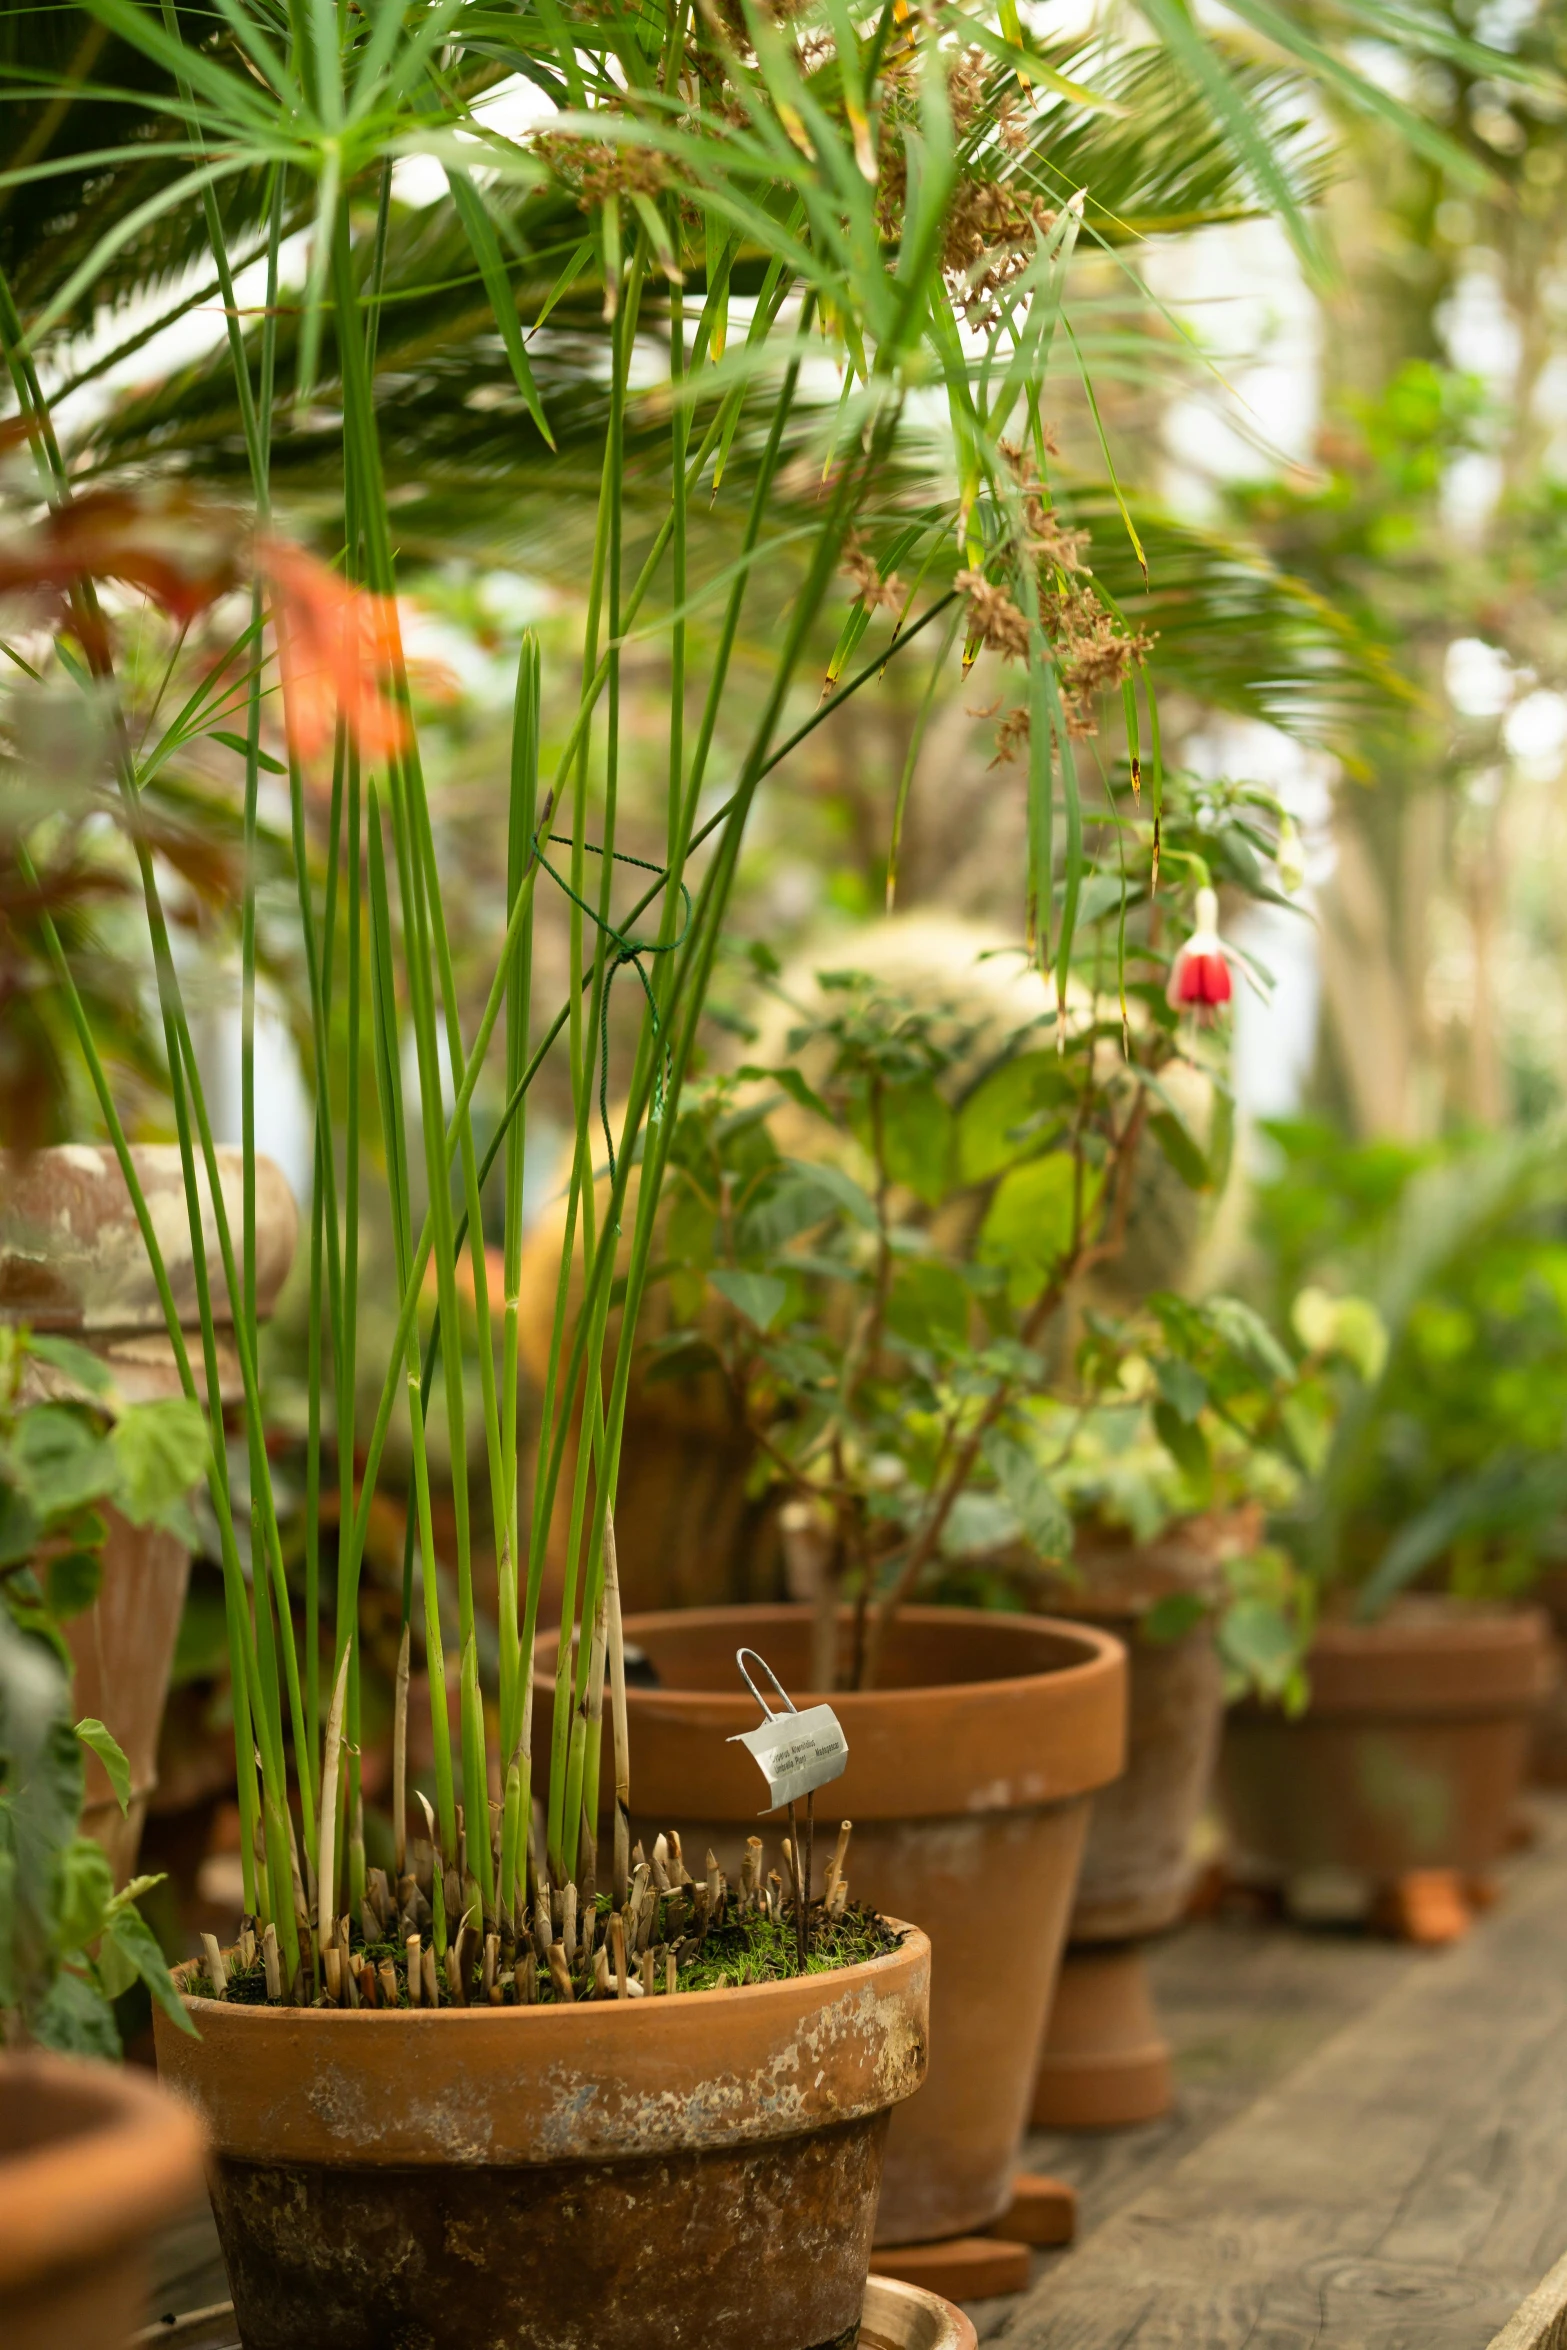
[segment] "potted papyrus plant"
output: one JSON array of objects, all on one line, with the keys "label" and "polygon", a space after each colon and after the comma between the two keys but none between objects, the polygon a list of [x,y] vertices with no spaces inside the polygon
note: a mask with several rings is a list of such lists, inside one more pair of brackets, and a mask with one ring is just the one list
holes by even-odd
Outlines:
[{"label": "potted papyrus plant", "polygon": [[[803,732],[937,627],[1024,656],[1028,698],[1009,729],[1030,807],[1027,898],[1041,965],[1065,980],[1089,865],[1071,736],[1087,692],[1133,683],[1139,636],[1081,584],[1075,536],[1054,515],[1041,391],[1087,206],[1017,122],[1047,92],[1061,135],[1112,110],[1026,34],[1009,2],[945,23],[881,11],[518,6],[222,0],[219,16],[93,0],[25,81],[40,127],[7,185],[75,190],[69,235],[10,244],[33,269],[0,290],[0,338],[35,476],[11,574],[47,627],[49,680],[80,684],[93,721],[94,814],[122,832],[141,892],[188,1214],[204,1377],[198,1384],[104,1058],[56,922],[39,928],[144,1236],[185,1392],[210,1412],[209,1485],[227,1592],[247,1927],[187,1988],[202,2038],[162,2033],[161,2059],[209,2118],[216,2197],[246,2350],[323,2334],[348,2350],[437,2326],[534,2345],[639,2343],[674,2293],[700,2350],[814,2350],[857,2327],[887,2118],[924,2066],[924,1937],[748,1871],[733,1883],[672,1843],[634,1856],[612,1505],[636,1322],[679,1110],[752,805]],[[396,165],[418,155],[445,171],[463,281],[481,295],[531,447],[595,420],[580,694],[562,740],[543,746],[537,648],[520,647],[499,932],[480,1017],[466,1027],[396,604],[398,525],[386,477],[400,389],[377,373],[390,315],[424,291],[396,225]],[[296,1644],[258,1364],[253,1193],[228,1217],[151,805],[192,746],[229,748],[241,846],[242,1151],[255,1166],[258,872],[275,813],[294,905],[317,1112],[309,1259],[310,1457],[333,1425],[340,1515],[330,1653]],[[81,484],[62,451],[39,369],[125,256],[197,248],[232,366],[219,420],[147,435],[156,491]],[[358,1576],[389,1427],[406,1412],[416,1510],[403,1635],[428,1668],[435,1789],[424,1838],[409,1833],[399,1728],[391,1870],[369,1867],[360,1826]],[[575,1139],[539,1475],[518,1492],[515,1323],[526,1096],[552,1050],[568,1065]],[[666,854],[650,884],[624,882],[616,838],[627,635],[658,618],[670,648]],[[457,1286],[466,1249],[478,1326],[480,1452],[499,1549],[498,1702],[480,1689]],[[399,1312],[373,1416],[356,1414],[360,1193],[377,1139],[389,1197]],[[1175,12],[1157,13],[1173,59],[1310,241],[1256,89]],[[547,1770],[531,1734],[542,1542],[580,1405]],[[215,1371],[217,1268],[236,1307],[252,1571],[246,1575]],[[789,733],[790,693],[841,563],[860,590],[826,705]],[[343,522],[334,569],[281,529],[291,461],[325,447]],[[763,628],[773,654],[734,775],[712,773],[713,739],[741,623]],[[558,1011],[532,1002],[530,934],[540,876],[571,894],[573,987]],[[609,986],[633,964],[645,1001],[597,1192]],[[440,1601],[427,1433],[438,1378],[450,1440],[456,1623]],[[692,512],[721,466],[745,491],[730,563],[714,577],[692,563]],[[218,512],[175,477],[187,449],[238,462],[246,514]],[[504,1153],[500,1370],[483,1259],[483,1183]],[[502,81],[536,95],[542,128],[508,139],[479,105]],[[152,659],[99,582],[127,583],[171,624]],[[614,1832],[601,1868],[596,1837],[606,1665],[614,1733]],[[305,1619],[320,1605],[320,1467],[306,1497]],[[494,1047],[502,1109],[482,1156],[473,1108]],[[416,1321],[428,1271],[448,1344],[421,1360]],[[720,616],[701,668],[689,614],[700,591]],[[60,124],[81,118],[106,137],[57,150]],[[1090,1643],[1096,1686],[1115,1682],[1113,1644]],[[284,243],[307,236],[302,283],[286,282]],[[661,397],[637,404],[650,346]],[[817,388],[821,338],[843,375]],[[576,288],[570,333],[545,321]]]}]

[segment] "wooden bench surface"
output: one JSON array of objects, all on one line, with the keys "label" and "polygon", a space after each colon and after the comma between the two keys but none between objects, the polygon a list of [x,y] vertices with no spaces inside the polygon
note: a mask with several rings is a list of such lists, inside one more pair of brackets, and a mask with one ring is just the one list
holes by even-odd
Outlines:
[{"label": "wooden bench surface", "polygon": [[[1486,2350],[1567,2248],[1567,1805],[1540,1804],[1541,1840],[1507,1867],[1502,1903],[1458,1946],[1424,1953],[1363,1939],[1214,1923],[1191,1928],[1155,1958],[1157,1996],[1177,2051],[1182,2110],[1167,2123],[1096,2140],[1035,2139],[1030,2164],[1072,2179],[1082,2195],[1083,2228],[1074,2250],[1039,2260],[1028,2295],[977,2311],[983,2338],[1016,2350]],[[1532,2331],[1514,2330],[1506,2350],[1544,2350],[1567,2338],[1545,2292]]]},{"label": "wooden bench surface", "polygon": [[[1030,2167],[1069,2179],[1080,2193],[1080,2240],[1070,2251],[1038,2254],[1029,2293],[972,2310],[983,2341],[1014,2350],[1489,2350],[1567,2350],[1567,2274],[1547,2276],[1567,2248],[1567,1799],[1539,1801],[1540,1841],[1507,1866],[1502,1903],[1456,1948],[1424,1953],[1367,1937],[1297,1931],[1227,1918],[1191,1926],[1152,1954],[1158,2007],[1177,2054],[1179,2110],[1151,2128],[1093,2136],[1035,2135],[1026,2152]],[[167,2234],[155,2249],[154,2341],[227,2350],[229,2329],[167,2322],[221,2300],[227,2290],[209,2216],[201,2212]]]}]

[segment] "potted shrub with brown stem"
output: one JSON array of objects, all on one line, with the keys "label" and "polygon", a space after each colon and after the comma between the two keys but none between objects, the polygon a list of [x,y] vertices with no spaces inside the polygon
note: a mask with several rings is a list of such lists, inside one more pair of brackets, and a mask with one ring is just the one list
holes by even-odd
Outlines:
[{"label": "potted shrub with brown stem", "polygon": [[[214,38],[191,39],[177,9],[91,0],[112,44],[95,70],[125,143],[53,157],[86,63],[41,75],[49,116],[18,186],[72,174],[92,201],[58,278],[0,294],[0,340],[37,482],[11,586],[50,624],[46,678],[84,689],[102,820],[122,832],[144,905],[198,1304],[199,1383],[163,1251],[69,951],[47,915],[39,928],[141,1231],[185,1396],[209,1415],[209,1484],[226,1586],[247,1922],[185,1985],[198,2036],[160,2030],[160,2061],[209,2122],[213,2189],[245,2350],[326,2334],[343,2350],[449,2329],[521,2345],[642,2343],[649,2317],[692,2350],[834,2350],[857,2334],[887,2119],[923,2071],[927,1946],[922,1934],[847,1905],[841,1854],[825,1888],[651,1840],[638,1860],[622,1824],[601,1893],[597,1832],[604,1669],[621,1686],[612,1507],[636,1323],[681,1102],[752,804],[797,740],[946,615],[1028,656],[1029,899],[1040,959],[1065,986],[1087,866],[1069,719],[1089,685],[1130,676],[1137,638],[1074,581],[1071,540],[1049,527],[1048,440],[1038,400],[1086,202],[1049,184],[1012,116],[1047,88],[1091,127],[1103,106],[1002,13],[935,28],[886,8],[780,23],[762,9],[579,12],[226,3]],[[378,335],[401,295],[393,166],[420,153],[438,161],[533,447],[594,415],[598,479],[577,709],[546,767],[535,647],[519,660],[501,936],[480,1019],[466,1033],[395,603],[397,572],[377,387]],[[297,1652],[257,1359],[254,1018],[263,783],[286,815],[317,1119],[310,1245],[311,1439],[304,1614],[318,1618],[321,1437],[333,1435],[341,1502],[330,1669]],[[215,513],[182,489],[82,491],[57,442],[39,370],[128,245],[200,218],[232,368],[224,446],[242,451],[254,523]],[[238,1231],[228,1214],[147,795],[193,745],[228,747],[240,805],[243,1189]],[[401,1805],[392,1869],[368,1866],[360,1811],[357,1587],[367,1521],[394,1411],[406,1412],[417,1523],[404,1615],[430,1686],[435,1794],[420,1838]],[[525,1100],[542,1059],[564,1039],[576,1135],[539,1474],[525,1508],[517,1484],[515,1354]],[[670,651],[667,859],[628,910],[616,850],[624,643],[657,615]],[[371,1427],[356,1426],[362,1062],[372,1064],[394,1243],[399,1317]],[[480,1690],[456,1283],[461,1251],[472,1252],[484,1462],[500,1553],[499,1702]],[[285,460],[329,414],[345,516],[340,569],[305,555],[276,525]],[[547,1773],[533,1739],[533,1655],[546,1529],[580,1410]],[[426,1430],[436,1362],[418,1354],[418,1299],[433,1267],[452,1469],[457,1625],[442,1620]],[[713,738],[742,616],[774,647],[739,770],[708,815]],[[790,736],[785,707],[840,559],[861,585],[829,701]],[[609,987],[632,964],[645,998],[602,1203],[595,1182]],[[575,987],[550,1021],[531,1003],[531,914],[541,873],[570,892]],[[249,1483],[250,1574],[237,1536],[218,1369],[220,1273],[234,1313]],[[697,574],[688,526],[712,465],[743,477],[746,512],[727,571]],[[1112,1645],[1072,1633],[1071,1653],[1104,1776],[1116,1761]],[[498,1375],[484,1277],[481,1185],[503,1151],[506,1278]],[[505,75],[541,92],[549,135],[509,140],[475,105]],[[1174,70],[1268,139],[1254,91],[1185,41]],[[136,657],[102,579],[126,583],[170,620],[166,659]],[[601,311],[592,358],[543,320],[580,280]],[[631,1699],[611,1702],[618,1818],[649,1799],[630,1771]],[[501,1117],[482,1158],[472,1113],[493,1040],[505,1067]],[[925,465],[930,405],[908,406],[934,380],[949,394],[951,470]],[[650,439],[633,402],[646,345],[664,361]],[[844,372],[829,402],[806,371],[821,334]],[[265,281],[254,324],[236,286],[238,239]],[[703,679],[690,618],[698,596],[720,615]],[[297,302],[279,276],[293,228],[310,230]],[[889,603],[885,642],[851,675],[843,663]],[[753,304],[744,338],[725,347],[732,281]],[[531,336],[517,311],[517,280],[539,284]]]},{"label": "potted shrub with brown stem", "polygon": [[[674,1327],[647,1347],[644,1378],[718,1378],[754,1445],[755,1479],[785,1495],[786,1538],[817,1599],[792,1609],[702,1610],[627,1621],[657,1684],[631,1690],[639,1826],[665,1806],[686,1838],[732,1853],[749,1796],[740,1770],[695,1766],[695,1741],[738,1715],[724,1663],[741,1629],[808,1688],[835,1692],[851,1745],[843,1795],[857,1885],[909,1884],[937,1951],[931,2074],[894,2123],[877,2234],[884,2252],[1005,2227],[1032,2083],[1016,2052],[1041,2045],[1095,1796],[1123,1765],[1126,1608],[1096,1611],[1092,1559],[1074,1563],[1074,1511],[1091,1518],[1083,1463],[1121,1404],[1155,1425],[1197,1484],[1205,1415],[1254,1452],[1293,1444],[1299,1367],[1238,1300],[1196,1307],[1171,1294],[1117,1323],[1115,1286],[1188,1249],[1194,1219],[1177,1205],[1223,1185],[1229,1126],[1224,1038],[1181,1000],[1192,950],[1163,944],[1153,890],[1156,853],[1170,879],[1269,889],[1282,813],[1263,790],[1164,777],[1158,835],[1127,774],[1090,815],[1109,841],[1074,941],[1064,1013],[1024,965],[1010,984],[960,971],[898,988],[851,970],[826,973],[776,1014],[780,981],[763,953],[760,1026],[774,1052],[691,1095],[676,1133],[663,1257]],[[1221,1702],[1221,1671],[1190,1617],[1179,1729],[1193,1751],[1176,1796],[1178,1841],[1206,1791]],[[1221,1613],[1234,1643],[1297,1645],[1290,1619],[1238,1572]],[[1068,1598],[1070,1618],[1037,1614],[1052,1591]],[[1158,1895],[1181,1897],[1179,1852]],[[681,1804],[679,1785],[703,1786],[703,1809]]]}]

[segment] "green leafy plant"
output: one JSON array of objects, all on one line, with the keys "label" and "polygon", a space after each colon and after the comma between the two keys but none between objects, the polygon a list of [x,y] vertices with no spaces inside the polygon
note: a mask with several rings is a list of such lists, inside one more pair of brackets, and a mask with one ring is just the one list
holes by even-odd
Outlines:
[{"label": "green leafy plant", "polygon": [[1366,1353],[1381,1333],[1373,1309],[1356,1297],[1321,1303],[1309,1292],[1281,1336],[1245,1300],[1223,1294],[1197,1298],[1155,1292],[1125,1319],[1090,1312],[1077,1360],[1078,1401],[1046,1413],[1059,1446],[1056,1480],[1078,1532],[1079,1556],[1066,1567],[1091,1594],[1096,1544],[1154,1543],[1169,1530],[1199,1522],[1220,1538],[1204,1543],[1209,1568],[1201,1583],[1158,1597],[1141,1622],[1145,1637],[1174,1638],[1203,1618],[1211,1618],[1230,1696],[1253,1692],[1296,1709],[1306,1701],[1304,1659],[1316,1618],[1317,1590],[1271,1531],[1276,1516],[1290,1513],[1327,1454],[1347,1386],[1368,1375]]},{"label": "green leafy plant", "polygon": [[189,1496],[207,1475],[208,1439],[206,1418],[187,1397],[126,1405],[107,1366],[84,1346],[10,1325],[0,1328],[0,1586],[14,1618],[31,1623],[65,1655],[57,1626],[91,1606],[100,1588],[105,1505],[111,1504],[135,1525],[163,1528],[191,1545],[197,1537]]},{"label": "green leafy plant", "polygon": [[[114,2058],[121,2050],[112,2002],[138,1979],[171,2015],[186,2021],[159,1944],[135,1905],[161,1879],[141,1876],[117,1892],[103,1849],[80,1833],[87,1751],[99,1758],[123,1811],[132,1793],[126,1756],[101,1720],[71,1720],[68,1650],[60,1627],[96,1597],[108,1502],[140,1522],[191,1534],[188,1493],[207,1465],[206,1429],[201,1415],[182,1401],[120,1407],[102,1364],[78,1345],[6,1329],[0,1361],[0,2014],[7,2039]],[[80,1400],[21,1401],[22,1378],[28,1364]]]},{"label": "green leafy plant", "polygon": [[1260,1189],[1255,1223],[1266,1275],[1293,1300],[1293,1322],[1308,1345],[1331,1329],[1360,1362],[1322,1457],[1285,1523],[1292,1548],[1328,1602],[1373,1618],[1409,1587],[1443,1588],[1461,1597],[1496,1600],[1522,1591],[1563,1553],[1567,1490],[1562,1447],[1567,1415],[1567,1273],[1558,1137],[1551,1130],[1520,1138],[1460,1137],[1445,1145],[1349,1144],[1319,1121],[1275,1124],[1280,1168]]},{"label": "green leafy plant", "polygon": [[181,2027],[192,2030],[162,1950],[136,1904],[161,1879],[139,1876],[117,1892],[101,1846],[79,1833],[84,1787],[84,1751],[90,1749],[106,1767],[123,1807],[129,1798],[129,1774],[124,1755],[100,1721],[70,1722],[68,1680],[47,1645],[19,1630],[8,1611],[0,1607],[0,2023],[9,2046],[32,2042],[73,2053],[117,2059],[122,2048],[112,2002],[138,1981]]},{"label": "green leafy plant", "polygon": [[[1155,828],[1128,785],[1097,813],[1117,838],[1119,870],[1084,895],[1065,1017],[1014,962],[895,987],[853,970],[819,973],[809,1001],[792,996],[765,952],[752,953],[789,1020],[778,1057],[745,1064],[690,1096],[675,1137],[662,1265],[676,1323],[648,1348],[649,1380],[718,1376],[757,1452],[757,1478],[788,1497],[787,1529],[820,1600],[817,1672],[832,1684],[839,1601],[856,1604],[850,1684],[872,1681],[895,1610],[917,1594],[1014,1604],[1071,1564],[1078,1529],[1123,1527],[1148,1540],[1173,1519],[1286,1502],[1328,1439],[1322,1365],[1338,1348],[1292,1352],[1242,1300],[1178,1295],[1205,1195],[1225,1182],[1230,1108],[1223,1043],[1167,1001],[1170,961],[1152,888]],[[1265,793],[1169,778],[1157,853],[1179,873],[1243,876],[1252,893],[1270,893],[1281,818]],[[1227,1649],[1236,1671],[1277,1693],[1291,1682],[1305,1628],[1283,1561],[1252,1546],[1234,1563]]]}]

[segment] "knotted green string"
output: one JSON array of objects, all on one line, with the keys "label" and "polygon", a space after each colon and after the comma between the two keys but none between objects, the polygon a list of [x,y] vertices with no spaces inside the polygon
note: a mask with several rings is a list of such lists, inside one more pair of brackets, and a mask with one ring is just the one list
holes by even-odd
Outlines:
[{"label": "knotted green string", "polygon": [[[691,895],[683,881],[679,886],[686,919],[678,937],[664,943],[631,938],[603,918],[544,858],[540,835],[535,833],[531,844],[539,866],[614,945],[615,951],[607,963],[600,1012],[600,1110],[611,1181],[616,1177],[616,1161],[607,1105],[609,1061],[609,1013],[612,982],[619,969],[628,965],[636,971],[648,1004],[656,1049],[659,1053],[649,1114],[651,1122],[661,1117],[673,1075],[673,1057],[642,957],[672,953],[685,942],[692,916]],[[667,883],[666,869],[621,851],[611,851],[611,859],[657,875]],[[602,856],[605,852],[597,844],[583,842],[586,853]],[[572,845],[568,836],[548,835],[551,844]]]}]

